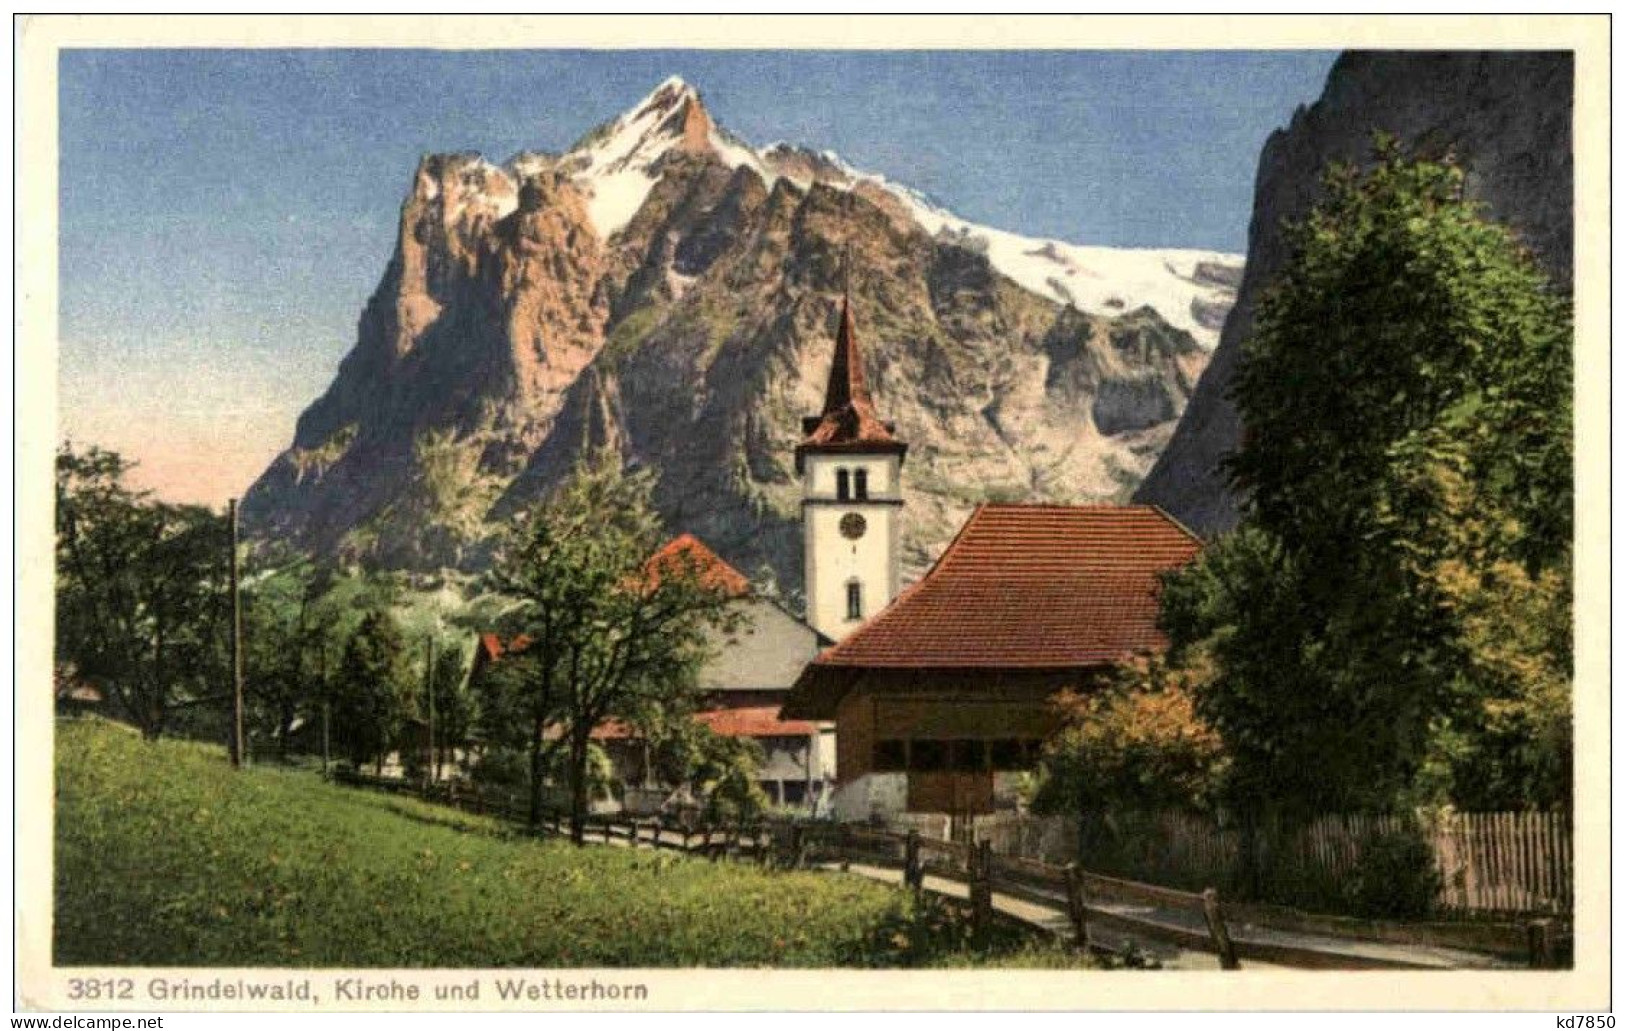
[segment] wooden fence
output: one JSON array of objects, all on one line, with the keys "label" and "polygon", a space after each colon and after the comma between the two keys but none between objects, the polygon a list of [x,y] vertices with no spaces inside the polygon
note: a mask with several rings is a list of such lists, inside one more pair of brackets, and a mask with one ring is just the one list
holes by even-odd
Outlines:
[{"label": "wooden fence", "polygon": [[[656,817],[640,818],[617,814],[591,814],[584,826],[591,838],[632,848],[659,848],[792,869],[825,864],[864,864],[900,870],[904,886],[927,891],[927,878],[964,885],[974,928],[983,933],[995,917],[994,895],[1002,895],[1064,914],[1068,937],[1080,947],[1105,951],[1091,941],[1090,926],[1105,926],[1127,934],[1216,954],[1223,969],[1238,969],[1242,958],[1301,968],[1402,968],[1419,965],[1398,957],[1338,947],[1337,939],[1459,949],[1521,960],[1538,967],[1563,966],[1571,934],[1563,923],[1544,918],[1523,924],[1394,924],[1314,915],[1262,905],[1222,901],[1215,886],[1192,892],[1083,870],[1076,861],[1062,864],[998,851],[991,833],[972,844],[922,834],[919,829],[896,831],[864,825],[782,819],[720,826]],[[338,778],[346,783],[408,795],[519,822],[528,820],[528,808],[519,797],[455,785],[435,785],[346,773]],[[1272,927],[1301,937],[1232,937],[1229,924],[1238,919],[1250,927]],[[569,818],[559,809],[548,809],[537,832],[567,834]],[[1044,834],[1029,835],[1026,840],[1046,843]],[[1032,925],[1054,933],[1055,928],[1037,921]],[[1320,936],[1319,945],[1301,935]]]},{"label": "wooden fence", "polygon": [[1087,814],[1084,818],[997,814],[975,818],[973,839],[991,841],[996,852],[1059,863],[1074,861],[1127,877],[1193,888],[1214,884],[1236,897],[1314,907],[1334,905],[1360,873],[1362,860],[1376,842],[1417,834],[1431,851],[1440,886],[1434,901],[1435,914],[1445,918],[1509,916],[1568,916],[1573,906],[1573,860],[1569,820],[1555,812],[1451,813],[1424,827],[1400,816],[1372,815],[1323,816],[1303,827],[1256,821],[1250,832],[1235,822],[1222,823],[1209,816],[1169,811],[1148,813]]}]

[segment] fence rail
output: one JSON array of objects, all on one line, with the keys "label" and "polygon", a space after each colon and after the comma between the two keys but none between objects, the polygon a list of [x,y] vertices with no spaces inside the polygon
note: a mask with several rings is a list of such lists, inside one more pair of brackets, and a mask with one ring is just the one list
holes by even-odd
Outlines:
[{"label": "fence rail", "polygon": [[974,840],[990,840],[998,852],[1062,864],[1076,860],[1108,873],[1194,888],[1215,884],[1235,896],[1290,905],[1325,906],[1336,900],[1360,871],[1374,844],[1408,835],[1418,837],[1429,848],[1440,885],[1432,908],[1442,918],[1570,916],[1573,905],[1573,859],[1570,822],[1563,813],[1529,812],[1446,814],[1424,825],[1396,815],[1327,815],[1299,827],[1259,820],[1249,829],[1208,816],[1177,812],[1086,814],[1083,818],[1000,814],[977,817],[969,829]]},{"label": "fence rail", "polygon": [[[1064,913],[1072,941],[1090,948],[1090,926],[1100,926],[1217,955],[1223,969],[1237,969],[1243,959],[1306,968],[1401,968],[1421,965],[1396,956],[1336,947],[1337,943],[1363,941],[1458,950],[1526,960],[1533,966],[1558,966],[1567,932],[1564,924],[1543,918],[1526,924],[1454,923],[1405,924],[1313,915],[1273,906],[1222,900],[1215,886],[1192,891],[1120,877],[995,849],[995,834],[983,836],[974,844],[931,837],[914,828],[903,832],[862,825],[807,821],[775,820],[719,826],[680,820],[590,813],[583,829],[598,840],[705,855],[715,861],[728,858],[790,868],[826,863],[863,864],[901,870],[904,885],[926,891],[928,876],[965,886],[974,924],[984,930],[995,916],[995,894]],[[518,822],[528,821],[529,806],[513,795],[344,773],[339,779],[349,784],[413,796]],[[537,831],[566,834],[569,821],[559,809],[548,809]],[[1233,937],[1231,924],[1266,927],[1291,933],[1266,940],[1255,936]],[[1293,936],[1320,935],[1320,946]]]}]

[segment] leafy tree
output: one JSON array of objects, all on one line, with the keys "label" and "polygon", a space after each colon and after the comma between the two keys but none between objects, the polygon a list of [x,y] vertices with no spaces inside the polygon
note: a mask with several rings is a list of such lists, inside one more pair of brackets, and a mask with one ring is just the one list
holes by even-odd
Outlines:
[{"label": "leafy tree", "polygon": [[251,732],[275,741],[279,755],[287,756],[298,723],[319,721],[324,707],[335,702],[339,672],[349,642],[368,613],[396,609],[401,597],[401,585],[394,576],[361,573],[318,564],[306,556],[261,543],[253,545],[244,568],[243,593],[245,690]]},{"label": "leafy tree", "polygon": [[[523,682],[507,694],[509,710],[524,719],[531,762],[531,821],[540,821],[542,781],[548,749],[561,746],[569,753],[572,838],[581,842],[587,801],[586,769],[592,730],[611,718],[626,719],[663,704],[677,704],[697,690],[697,671],[706,654],[708,628],[730,628],[735,621],[723,586],[707,582],[690,558],[678,555],[657,570],[647,564],[661,542],[662,531],[651,502],[652,478],[647,472],[627,474],[616,454],[608,450],[581,455],[568,478],[519,524],[494,564],[494,583],[499,591],[520,601],[507,629],[530,639],[522,655]],[[557,724],[556,746],[549,743],[547,727]]]},{"label": "leafy tree", "polygon": [[478,717],[477,700],[468,682],[467,661],[460,647],[443,645],[437,650],[431,683],[434,699],[435,773],[438,778],[447,756],[467,746]]},{"label": "leafy tree", "polygon": [[701,762],[693,774],[708,820],[715,822],[749,820],[761,813],[770,803],[758,780],[765,757],[760,744],[755,739],[719,735],[707,730],[709,741]]},{"label": "leafy tree", "polygon": [[1175,669],[1159,658],[1142,658],[1120,665],[1102,689],[1083,694],[1063,694],[1055,703],[1063,716],[1063,729],[1046,743],[1034,807],[1041,812],[1078,813],[1084,809],[1113,810],[1198,809],[1212,805],[1225,763],[1220,737],[1196,715],[1192,686],[1207,671],[1198,663]]},{"label": "leafy tree", "polygon": [[334,684],[333,717],[334,736],[357,768],[370,760],[381,766],[383,757],[398,740],[406,720],[415,714],[415,698],[419,674],[410,662],[404,639],[389,613],[377,610],[366,614],[345,647]]},{"label": "leafy tree", "polygon": [[[1463,172],[1451,163],[1407,161],[1392,140],[1378,138],[1378,164],[1365,176],[1343,166],[1328,173],[1326,201],[1288,234],[1295,256],[1263,299],[1233,387],[1247,437],[1229,464],[1236,484],[1247,492],[1252,518],[1309,561],[1344,568],[1389,561],[1392,547],[1428,531],[1437,513],[1428,506],[1409,506],[1399,485],[1407,468],[1451,446],[1485,503],[1504,513],[1517,530],[1504,547],[1532,566],[1550,563],[1563,553],[1572,537],[1572,354],[1568,306],[1508,230],[1489,222],[1463,194]],[[1343,587],[1322,576],[1318,585],[1334,593]]]},{"label": "leafy tree", "polygon": [[1328,174],[1325,202],[1288,234],[1295,256],[1262,301],[1233,389],[1247,433],[1228,464],[1235,487],[1247,498],[1243,530],[1213,545],[1194,566],[1168,580],[1162,618],[1175,645],[1174,659],[1205,652],[1215,672],[1197,691],[1197,712],[1221,734],[1232,760],[1229,795],[1249,807],[1268,803],[1305,816],[1318,809],[1381,808],[1472,796],[1465,761],[1507,772],[1498,799],[1545,803],[1562,759],[1568,688],[1568,560],[1572,530],[1571,344],[1568,308],[1509,232],[1488,222],[1462,194],[1462,172],[1449,163],[1408,161],[1390,141],[1378,140],[1378,164],[1365,175],[1343,167]]},{"label": "leafy tree", "polygon": [[663,785],[684,788],[701,803],[708,818],[714,820],[749,819],[763,811],[770,802],[758,783],[765,756],[759,743],[752,739],[723,736],[685,714],[660,726],[651,737],[651,755],[656,775]]},{"label": "leafy tree", "polygon": [[132,465],[117,454],[92,446],[82,452],[64,443],[56,457],[56,660],[73,665],[77,675],[97,684],[148,740],[161,737],[180,708],[225,703],[227,605],[226,601],[227,528],[223,517],[200,506],[161,503],[125,485]]},{"label": "leafy tree", "polygon": [[275,741],[278,754],[286,759],[296,723],[315,714],[327,693],[319,659],[330,625],[316,619],[312,611],[318,599],[315,574],[308,561],[296,561],[280,568],[259,571],[244,578],[243,599],[245,693],[251,726]]}]

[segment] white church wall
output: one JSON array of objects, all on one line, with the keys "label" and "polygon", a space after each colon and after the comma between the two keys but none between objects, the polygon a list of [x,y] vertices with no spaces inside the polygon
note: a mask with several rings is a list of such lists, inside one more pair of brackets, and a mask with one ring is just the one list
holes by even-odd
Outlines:
[{"label": "white church wall", "polygon": [[[832,640],[840,640],[894,598],[899,588],[898,542],[900,537],[901,506],[896,503],[901,464],[896,455],[808,455],[804,459],[804,497],[817,502],[803,507],[808,623]],[[835,501],[837,472],[844,468],[850,472],[862,468],[868,471],[868,499]],[[861,618],[848,619],[847,588],[856,579],[862,591]],[[852,540],[841,532],[842,519],[851,514],[861,515],[865,523],[862,536]]]}]

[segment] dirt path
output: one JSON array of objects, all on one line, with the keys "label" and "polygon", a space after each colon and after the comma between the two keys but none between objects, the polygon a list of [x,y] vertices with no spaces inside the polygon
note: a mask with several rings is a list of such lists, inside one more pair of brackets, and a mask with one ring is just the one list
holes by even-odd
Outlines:
[{"label": "dirt path", "polygon": [[[1431,969],[1519,969],[1518,965],[1479,953],[1420,945],[1405,945],[1301,933],[1230,920],[1228,926],[1231,937],[1244,954],[1248,946],[1310,949],[1328,956],[1330,966]],[[1218,969],[1217,956],[1162,940],[1145,931],[1119,929],[1100,919],[1089,926],[1090,945],[1120,952],[1131,943],[1143,954],[1154,957],[1168,969]],[[996,910],[1027,925],[1069,940],[1074,936],[1063,897],[1055,895],[1053,907],[995,892],[992,899]],[[1194,912],[1096,897],[1089,898],[1090,909],[1142,921],[1151,921],[1184,931],[1207,935],[1204,919]],[[899,869],[855,863],[850,864],[826,863],[821,868],[840,869],[888,883],[902,885],[902,873]],[[958,881],[926,875],[924,888],[951,898],[968,899],[968,886]],[[1242,969],[1286,969],[1279,965],[1244,957]],[[1336,963],[1337,957],[1345,957],[1346,964]]]}]

